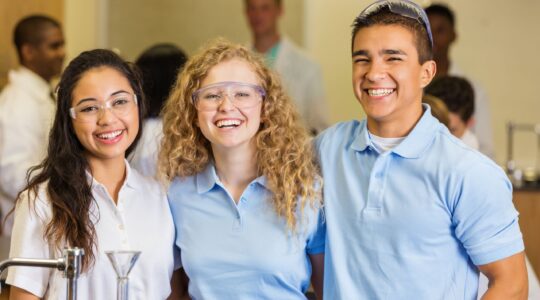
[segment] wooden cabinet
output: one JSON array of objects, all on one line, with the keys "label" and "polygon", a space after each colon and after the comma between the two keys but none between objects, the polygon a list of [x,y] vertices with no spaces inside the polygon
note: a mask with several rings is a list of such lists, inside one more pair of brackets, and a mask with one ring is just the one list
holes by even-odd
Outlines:
[{"label": "wooden cabinet", "polygon": [[530,190],[523,189],[514,191],[514,205],[520,214],[519,219],[520,227],[523,235],[527,257],[528,257],[531,264],[535,270],[537,277],[540,278],[540,188],[536,189],[528,189]]}]

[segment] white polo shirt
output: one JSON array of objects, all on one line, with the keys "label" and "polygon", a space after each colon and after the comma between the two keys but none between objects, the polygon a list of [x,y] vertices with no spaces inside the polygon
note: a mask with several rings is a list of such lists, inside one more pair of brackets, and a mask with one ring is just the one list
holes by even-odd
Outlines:
[{"label": "white polo shirt", "polygon": [[[170,280],[178,254],[174,254],[174,227],[166,196],[160,185],[153,180],[142,176],[135,170],[130,168],[126,161],[127,177],[120,190],[116,206],[103,185],[92,179],[92,192],[96,201],[92,209],[97,237],[97,249],[94,268],[78,277],[78,300],[93,299],[116,299],[116,274],[104,252],[112,250],[137,250],[142,251],[129,276],[129,296],[131,300],[164,299],[170,294]],[[46,224],[50,221],[52,214],[46,191],[46,183],[40,187],[37,200],[34,205],[29,205],[28,196],[25,192],[24,198],[17,203],[10,253],[10,257],[41,258],[56,258],[61,256],[61,252],[55,249],[44,240],[43,235]],[[11,267],[8,272],[7,283],[28,291],[43,299],[64,299],[66,294],[66,281],[60,271],[45,268]]]}]

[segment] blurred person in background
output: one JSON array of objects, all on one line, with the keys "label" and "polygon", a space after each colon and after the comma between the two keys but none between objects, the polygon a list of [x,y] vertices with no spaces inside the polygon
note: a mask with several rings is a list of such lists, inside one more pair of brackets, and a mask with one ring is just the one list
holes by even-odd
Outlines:
[{"label": "blurred person in background", "polygon": [[[433,57],[437,65],[437,77],[450,75],[457,76],[464,76],[464,72],[459,67],[455,61],[451,60],[450,55],[450,49],[456,40],[458,35],[455,29],[456,18],[454,12],[447,6],[443,4],[433,4],[425,8],[432,30],[434,47],[433,48]],[[472,132],[476,135],[479,145],[479,151],[493,159],[495,158],[495,153],[493,137],[493,131],[491,123],[490,103],[487,94],[480,84],[470,79],[473,88],[475,97],[475,105],[474,121],[471,125]]]},{"label": "blurred person in background", "polygon": [[[15,27],[13,34],[13,41],[16,48],[20,66],[8,73],[8,83],[0,94],[0,216],[2,220],[11,209],[18,193],[24,188],[27,171],[30,167],[39,164],[45,156],[49,131],[51,127],[54,115],[55,107],[51,84],[51,80],[60,74],[65,56],[64,37],[60,23],[51,17],[40,15],[31,15],[20,20]],[[6,219],[1,234],[10,235],[12,223],[12,219]]]},{"label": "blurred person in background", "polygon": [[319,132],[329,126],[328,108],[325,99],[323,76],[319,65],[288,38],[279,32],[279,21],[284,12],[284,5],[282,0],[245,0],[245,12],[252,37],[252,49],[264,56],[267,64],[279,74],[286,89],[296,106],[307,128],[314,134]]},{"label": "blurred person in background", "polygon": [[163,43],[154,45],[144,51],[135,62],[142,74],[143,89],[148,106],[148,110],[143,122],[144,131],[138,146],[133,153],[130,159],[131,166],[136,169],[142,174],[146,176],[156,176],[159,147],[163,134],[160,113],[163,106],[176,79],[177,75],[181,70],[187,59],[187,54],[174,44]]}]

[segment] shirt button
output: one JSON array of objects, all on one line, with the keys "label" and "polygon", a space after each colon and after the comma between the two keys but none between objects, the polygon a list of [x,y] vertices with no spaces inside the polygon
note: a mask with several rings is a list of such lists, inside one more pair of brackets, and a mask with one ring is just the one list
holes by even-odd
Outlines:
[{"label": "shirt button", "polygon": [[119,224],[118,227],[119,230],[124,230],[124,225],[123,224]]}]

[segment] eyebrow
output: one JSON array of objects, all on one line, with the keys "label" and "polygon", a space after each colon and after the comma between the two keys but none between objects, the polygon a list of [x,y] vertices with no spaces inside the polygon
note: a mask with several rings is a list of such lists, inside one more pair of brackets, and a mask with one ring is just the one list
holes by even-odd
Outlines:
[{"label": "eyebrow", "polygon": [[[404,51],[397,49],[382,49],[384,50],[380,51],[381,54],[392,55],[402,55],[407,56],[407,55]],[[352,53],[352,57],[359,56],[369,56],[369,52],[366,50],[357,50]]]},{"label": "eyebrow", "polygon": [[[78,101],[75,106],[76,106],[82,103],[90,101],[99,101],[95,98],[90,97],[88,98],[84,98]],[[119,90],[111,94],[109,97],[114,96],[118,94],[127,93],[129,94],[129,92],[123,90]]]}]

